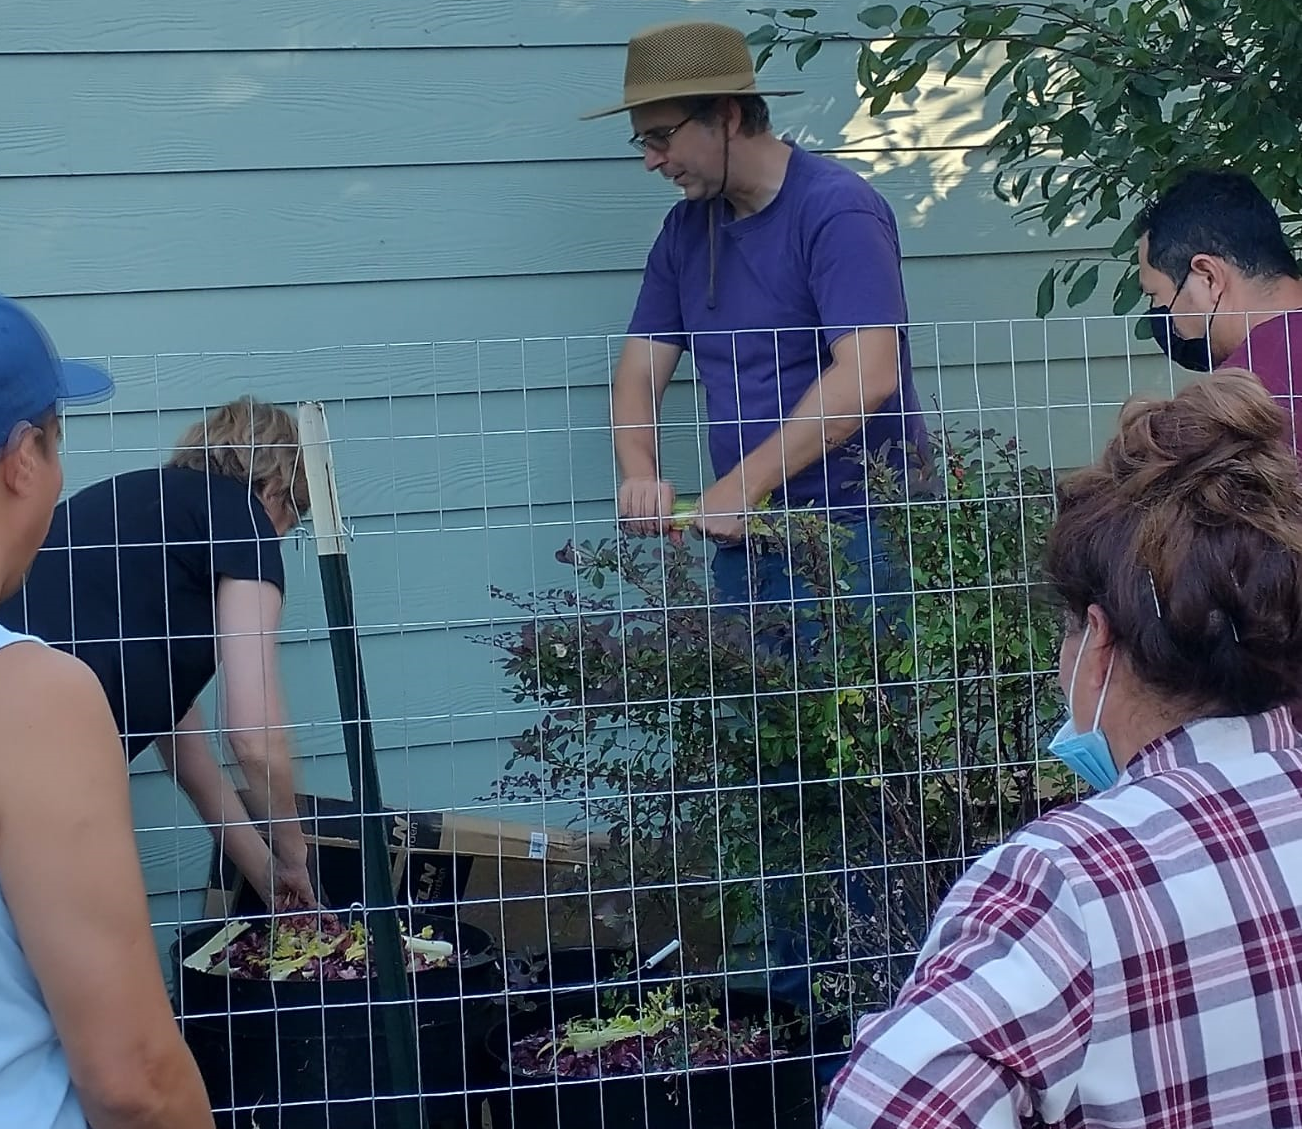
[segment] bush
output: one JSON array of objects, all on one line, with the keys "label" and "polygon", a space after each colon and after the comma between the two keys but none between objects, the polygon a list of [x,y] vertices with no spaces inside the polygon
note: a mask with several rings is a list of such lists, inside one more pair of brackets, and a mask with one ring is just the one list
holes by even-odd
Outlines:
[{"label": "bush", "polygon": [[714,605],[698,548],[622,538],[564,547],[556,556],[574,570],[575,585],[527,597],[496,591],[528,616],[522,628],[495,637],[517,703],[537,704],[541,720],[521,734],[498,788],[501,799],[578,803],[577,821],[609,828],[612,845],[591,872],[594,889],[629,890],[636,923],[717,919],[723,937],[765,919],[798,932],[814,971],[813,991],[824,1014],[878,1008],[891,1000],[942,897],[973,857],[1050,804],[1071,795],[1072,777],[1061,765],[1040,761],[1036,750],[1062,711],[1055,675],[1058,617],[1038,596],[1034,567],[1054,511],[1050,476],[1024,464],[1020,447],[988,432],[935,437],[945,454],[944,487],[905,504],[905,485],[876,463],[869,474],[875,495],[887,503],[880,523],[906,552],[910,589],[877,608],[849,596],[849,572],[836,527],[807,511],[759,514],[750,525],[756,548],[789,553],[793,573],[811,582],[813,599],[725,611]]}]

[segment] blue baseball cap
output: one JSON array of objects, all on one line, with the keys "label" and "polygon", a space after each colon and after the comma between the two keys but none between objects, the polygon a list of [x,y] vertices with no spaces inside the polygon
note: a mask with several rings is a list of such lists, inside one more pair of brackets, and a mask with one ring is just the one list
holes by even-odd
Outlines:
[{"label": "blue baseball cap", "polygon": [[33,422],[52,409],[58,409],[67,404],[85,404],[105,401],[113,395],[113,378],[102,368],[85,363],[64,361],[59,357],[49,336],[33,316],[10,299],[0,296],[0,443],[20,422]]}]

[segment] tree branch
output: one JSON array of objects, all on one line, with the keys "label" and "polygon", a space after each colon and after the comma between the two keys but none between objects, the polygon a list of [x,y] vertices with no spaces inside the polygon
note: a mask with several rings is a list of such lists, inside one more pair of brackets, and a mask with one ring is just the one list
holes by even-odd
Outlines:
[{"label": "tree branch", "polygon": [[[1077,48],[1037,43],[1032,35],[1005,34],[985,36],[955,33],[938,33],[901,36],[874,36],[842,31],[820,32],[785,24],[775,18],[773,24],[781,33],[775,41],[790,47],[789,36],[798,34],[828,42],[843,42],[866,46],[884,39],[897,40],[906,39],[912,42],[942,42],[958,45],[974,42],[983,47],[999,43],[1026,43],[1036,51],[1049,52],[1061,57],[1072,58],[1120,70],[1129,75],[1150,75],[1151,69],[1110,58],[1100,62],[1096,54]],[[1177,72],[1186,87],[1204,83],[1235,84],[1245,77],[1242,72],[1217,68],[1201,69],[1195,66],[1191,71]],[[1106,34],[1093,25],[1081,24],[1093,33],[1120,48],[1128,46],[1125,41]]]}]

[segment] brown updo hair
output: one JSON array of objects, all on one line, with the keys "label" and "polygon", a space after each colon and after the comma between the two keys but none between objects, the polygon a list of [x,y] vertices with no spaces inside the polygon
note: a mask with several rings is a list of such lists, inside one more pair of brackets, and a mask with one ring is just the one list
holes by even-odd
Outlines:
[{"label": "brown updo hair", "polygon": [[1194,380],[1170,399],[1133,395],[1122,408],[1118,432],[1095,463],[1065,478],[1058,486],[1059,516],[1047,540],[1046,575],[1078,627],[1083,624],[1090,604],[1099,605],[1135,674],[1156,692],[1214,715],[1244,716],[1297,700],[1302,693],[1302,490],[1288,417],[1251,372],[1228,368]]}]

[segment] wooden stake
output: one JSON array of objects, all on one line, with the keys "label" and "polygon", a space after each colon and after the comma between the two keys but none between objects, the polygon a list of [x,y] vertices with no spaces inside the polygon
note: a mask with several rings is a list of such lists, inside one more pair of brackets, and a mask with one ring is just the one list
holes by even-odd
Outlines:
[{"label": "wooden stake", "polygon": [[[386,1074],[391,1094],[413,1096],[402,1100],[381,1099],[377,1104],[380,1123],[400,1129],[425,1129],[424,1105],[419,1096],[417,1030],[388,864],[389,854],[383,826],[383,807],[346,549],[347,538],[339,506],[324,404],[306,401],[298,406],[299,430],[324,597],[345,748],[354,802],[360,815],[365,902],[369,911],[366,923],[373,939],[370,955],[377,967],[377,997],[387,1053],[374,1056],[378,1074]],[[372,1009],[372,1039],[377,1034]]]}]

